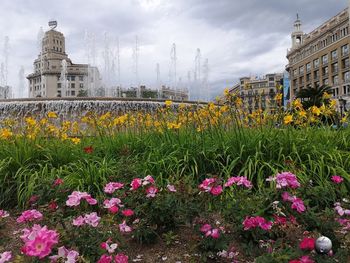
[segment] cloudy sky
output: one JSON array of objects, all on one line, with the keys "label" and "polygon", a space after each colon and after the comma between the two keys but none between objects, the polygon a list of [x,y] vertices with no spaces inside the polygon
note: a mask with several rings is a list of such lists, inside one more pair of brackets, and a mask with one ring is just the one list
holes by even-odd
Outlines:
[{"label": "cloudy sky", "polygon": [[107,34],[111,51],[115,51],[116,39],[119,38],[120,46],[121,82],[126,86],[134,83],[132,55],[136,35],[139,40],[139,77],[141,84],[154,85],[156,78],[156,64],[160,63],[161,80],[165,83],[169,82],[170,55],[172,44],[176,42],[177,52],[177,75],[182,78],[182,84],[187,81],[188,71],[194,72],[196,49],[201,48],[202,65],[206,57],[209,61],[210,94],[214,96],[222,92],[225,87],[232,86],[240,76],[253,76],[273,72],[282,72],[286,63],[286,51],[290,46],[290,35],[296,14],[299,13],[303,23],[304,32],[308,32],[346,7],[348,0],[196,0],[62,0],[58,1],[44,0],[0,0],[0,61],[4,62],[3,49],[5,36],[9,37],[10,52],[8,66],[9,75],[7,83],[18,88],[20,66],[24,67],[26,76],[32,71],[32,63],[38,54],[37,37],[40,27],[48,31],[47,22],[54,17],[58,22],[58,30],[66,35],[66,51],[74,63],[87,63],[86,40],[86,32],[96,36],[96,63],[103,74],[104,63],[102,54],[104,49],[104,35]]}]

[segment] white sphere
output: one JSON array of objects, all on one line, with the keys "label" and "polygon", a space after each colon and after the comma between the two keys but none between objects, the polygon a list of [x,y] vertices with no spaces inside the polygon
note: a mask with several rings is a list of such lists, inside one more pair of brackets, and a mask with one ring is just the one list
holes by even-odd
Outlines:
[{"label": "white sphere", "polygon": [[331,251],[332,247],[332,242],[328,237],[322,236],[318,238],[315,243],[315,249],[317,253],[322,254],[327,254]]}]

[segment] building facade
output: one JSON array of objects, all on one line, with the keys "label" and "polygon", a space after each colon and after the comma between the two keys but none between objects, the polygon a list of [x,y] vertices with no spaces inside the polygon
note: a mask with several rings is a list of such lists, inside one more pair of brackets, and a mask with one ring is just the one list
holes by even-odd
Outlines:
[{"label": "building facade", "polygon": [[268,74],[260,78],[244,77],[240,78],[240,82],[233,87],[230,91],[240,95],[241,99],[242,99],[244,108],[250,112],[260,109],[262,110],[266,110],[270,112],[274,111],[277,105],[275,99],[276,95],[282,93],[281,85],[283,82],[283,73],[275,73],[273,74]]},{"label": "building facade", "polygon": [[318,27],[308,34],[303,34],[301,21],[298,16],[294,24],[294,30],[291,35],[292,39],[292,47],[287,53],[287,58],[289,62],[286,68],[290,76],[290,96],[293,100],[300,89],[319,87],[323,85],[332,87],[333,97],[342,100],[347,99],[350,103],[350,76],[349,47],[350,43],[349,30],[349,8],[347,8]]},{"label": "building facade", "polygon": [[65,38],[63,34],[55,30],[55,26],[44,34],[41,51],[34,63],[34,72],[27,76],[29,83],[29,98],[42,97],[50,98],[55,97],[69,97],[86,96],[92,90],[100,90],[100,76],[97,68],[84,64],[74,64],[66,53],[65,44]]}]

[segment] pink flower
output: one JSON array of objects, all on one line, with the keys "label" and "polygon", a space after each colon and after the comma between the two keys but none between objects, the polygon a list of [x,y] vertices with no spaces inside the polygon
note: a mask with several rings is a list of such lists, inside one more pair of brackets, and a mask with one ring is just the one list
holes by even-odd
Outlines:
[{"label": "pink flower", "polygon": [[305,250],[310,250],[310,251],[314,250],[315,246],[315,239],[313,238],[305,237],[301,242],[299,245],[300,249]]},{"label": "pink flower", "polygon": [[293,199],[293,197],[287,192],[283,192],[282,195],[282,200],[286,202],[287,201],[292,201]]},{"label": "pink flower", "polygon": [[36,220],[41,220],[43,216],[40,212],[34,209],[32,210],[27,210],[23,212],[22,212],[21,216],[16,219],[17,223],[21,223],[28,222]]},{"label": "pink flower", "polygon": [[85,224],[85,221],[83,216],[79,216],[78,218],[74,219],[73,218],[73,223],[71,223],[75,226],[81,226]]},{"label": "pink flower", "polygon": [[277,189],[279,189],[289,187],[294,189],[300,187],[300,184],[297,179],[296,175],[293,174],[289,172],[282,172],[284,173],[277,174],[276,178],[277,186],[276,184]]},{"label": "pink flower", "polygon": [[211,225],[207,224],[204,224],[200,229],[201,232],[204,233],[205,233],[211,230],[212,229]]},{"label": "pink flower", "polygon": [[9,217],[9,213],[8,212],[4,210],[0,210],[0,218],[4,218]]},{"label": "pink flower", "polygon": [[111,198],[110,200],[106,199],[103,203],[104,204],[104,208],[107,208],[108,209],[112,207],[117,206],[121,207],[122,205],[121,206],[122,201],[118,198]]},{"label": "pink flower", "polygon": [[215,178],[208,178],[206,179],[199,185],[199,189],[202,191],[206,192],[210,192],[213,186],[213,185],[215,182],[216,181]]},{"label": "pink flower", "polygon": [[155,181],[152,176],[149,175],[147,176],[143,179],[143,181],[142,185],[154,184],[155,182]]},{"label": "pink flower", "polygon": [[12,252],[8,251],[4,251],[6,252],[0,253],[0,263],[10,262],[9,261],[11,260],[12,256]]},{"label": "pink flower", "polygon": [[107,184],[104,189],[104,192],[110,194],[114,193],[115,191],[123,188],[124,186],[124,184],[117,182],[111,182]]},{"label": "pink flower", "polygon": [[217,239],[221,236],[220,235],[219,229],[216,228],[212,230],[211,233],[211,237],[215,239]]},{"label": "pink flower", "polygon": [[315,263],[314,259],[313,261],[309,256],[302,256],[300,259],[300,263]]},{"label": "pink flower", "polygon": [[113,259],[113,257],[108,255],[102,255],[98,262],[96,263],[112,263]]},{"label": "pink flower", "polygon": [[39,225],[35,225],[30,229],[23,229],[24,234],[20,237],[25,243],[21,250],[24,254],[28,256],[37,257],[41,259],[45,257],[50,254],[53,246],[58,243],[59,237],[57,232],[53,230],[48,230],[46,226],[42,227]]},{"label": "pink flower", "polygon": [[252,183],[248,180],[246,176],[242,176],[238,177],[233,177],[229,178],[227,182],[226,182],[224,186],[227,187],[229,187],[235,184],[239,186],[242,185],[246,187],[247,188],[251,189],[253,187]]},{"label": "pink flower", "polygon": [[331,179],[335,184],[339,184],[343,182],[345,180],[340,176],[332,176]]},{"label": "pink flower", "polygon": [[168,183],[167,188],[170,192],[177,192],[177,190],[176,190],[174,185],[169,185]]},{"label": "pink flower", "polygon": [[255,217],[246,217],[244,221],[243,220],[244,230],[248,230],[253,228],[257,228],[258,227],[264,230],[268,230],[271,229],[272,225],[272,222],[268,221],[262,217],[259,216]]},{"label": "pink flower", "polygon": [[30,203],[28,204],[32,204],[31,205],[35,203],[39,200],[39,196],[37,195],[32,195],[29,200],[28,202]]},{"label": "pink flower", "polygon": [[63,262],[68,263],[74,263],[76,262],[78,257],[79,257],[79,253],[77,251],[73,250],[70,250],[66,249],[63,245],[63,247],[58,248],[58,255],[50,256],[51,262],[56,262],[60,259],[64,259],[65,261]]},{"label": "pink flower", "polygon": [[134,215],[134,211],[130,209],[126,209],[122,211],[122,214],[127,217],[130,217]]},{"label": "pink flower", "polygon": [[293,199],[291,208],[295,210],[297,210],[298,213],[302,213],[306,210],[305,206],[303,202],[300,198],[294,197]]},{"label": "pink flower", "polygon": [[142,179],[138,178],[136,178],[132,180],[131,185],[131,189],[132,191],[137,190],[140,186],[141,188],[142,183]]},{"label": "pink flower", "polygon": [[342,208],[340,203],[335,203],[335,209],[337,213],[341,216],[346,215],[350,215],[350,210],[346,209],[344,209]]},{"label": "pink flower", "polygon": [[84,218],[85,223],[93,227],[97,227],[101,218],[97,216],[97,213],[96,212],[92,212],[94,213],[86,214]]},{"label": "pink flower", "polygon": [[59,178],[55,180],[53,184],[53,186],[58,186],[64,183],[63,179]]},{"label": "pink flower", "polygon": [[74,219],[72,224],[75,226],[81,226],[86,224],[91,226],[93,227],[97,227],[101,218],[97,216],[97,213],[95,212],[93,212],[89,214],[85,214],[83,218],[83,216],[79,216],[78,218]]},{"label": "pink flower", "polygon": [[115,258],[115,263],[128,263],[128,256],[125,255],[121,253],[120,253],[116,255]]},{"label": "pink flower", "polygon": [[146,193],[147,193],[146,197],[150,198],[154,198],[158,192],[158,191],[157,187],[153,186],[149,186],[151,187],[147,188]]},{"label": "pink flower", "polygon": [[78,206],[80,203],[81,199],[85,199],[90,205],[95,205],[97,204],[97,200],[91,197],[91,195],[85,192],[74,191],[71,195],[68,196],[68,200],[66,201],[66,205],[71,207],[74,206]]},{"label": "pink flower", "polygon": [[212,187],[212,189],[210,191],[210,192],[213,196],[217,196],[221,194],[223,190],[222,186],[220,185],[219,185]]},{"label": "pink flower", "polygon": [[108,240],[105,242],[101,243],[101,248],[102,248],[108,251],[108,253],[112,254],[112,252],[113,254],[118,247],[118,244],[116,243],[110,244],[111,242],[110,238],[109,240]]},{"label": "pink flower", "polygon": [[127,224],[126,226],[126,222],[125,220],[121,223],[123,224],[119,224],[119,228],[120,232],[125,233],[131,232],[132,231],[131,226],[130,228]]}]

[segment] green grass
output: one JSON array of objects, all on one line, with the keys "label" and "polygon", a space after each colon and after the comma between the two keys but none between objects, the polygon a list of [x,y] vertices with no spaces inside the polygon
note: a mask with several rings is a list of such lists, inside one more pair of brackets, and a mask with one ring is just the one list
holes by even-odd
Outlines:
[{"label": "green grass", "polygon": [[[272,128],[233,130],[218,129],[199,133],[188,129],[178,132],[168,131],[164,133],[120,134],[115,137],[97,137],[83,138],[81,146],[52,139],[38,139],[33,142],[23,139],[12,142],[2,142],[0,146],[0,207],[25,206],[29,197],[43,189],[45,184],[51,184],[55,178],[63,178],[68,186],[73,190],[87,191],[96,196],[100,195],[106,182],[113,180],[129,182],[132,178],[153,175],[159,184],[166,185],[168,181],[175,182],[182,181],[194,187],[209,174],[225,179],[231,176],[246,176],[253,181],[256,191],[264,191],[271,186],[265,182],[266,178],[281,171],[290,171],[296,173],[303,184],[313,183],[315,191],[304,193],[317,205],[333,202],[336,198],[336,193],[331,186],[330,177],[336,174],[343,176],[347,182],[343,191],[349,192],[350,179],[349,175],[350,167],[350,129],[339,130],[312,127],[303,129],[282,129]],[[91,145],[95,148],[93,154],[86,154],[82,147]]]}]

